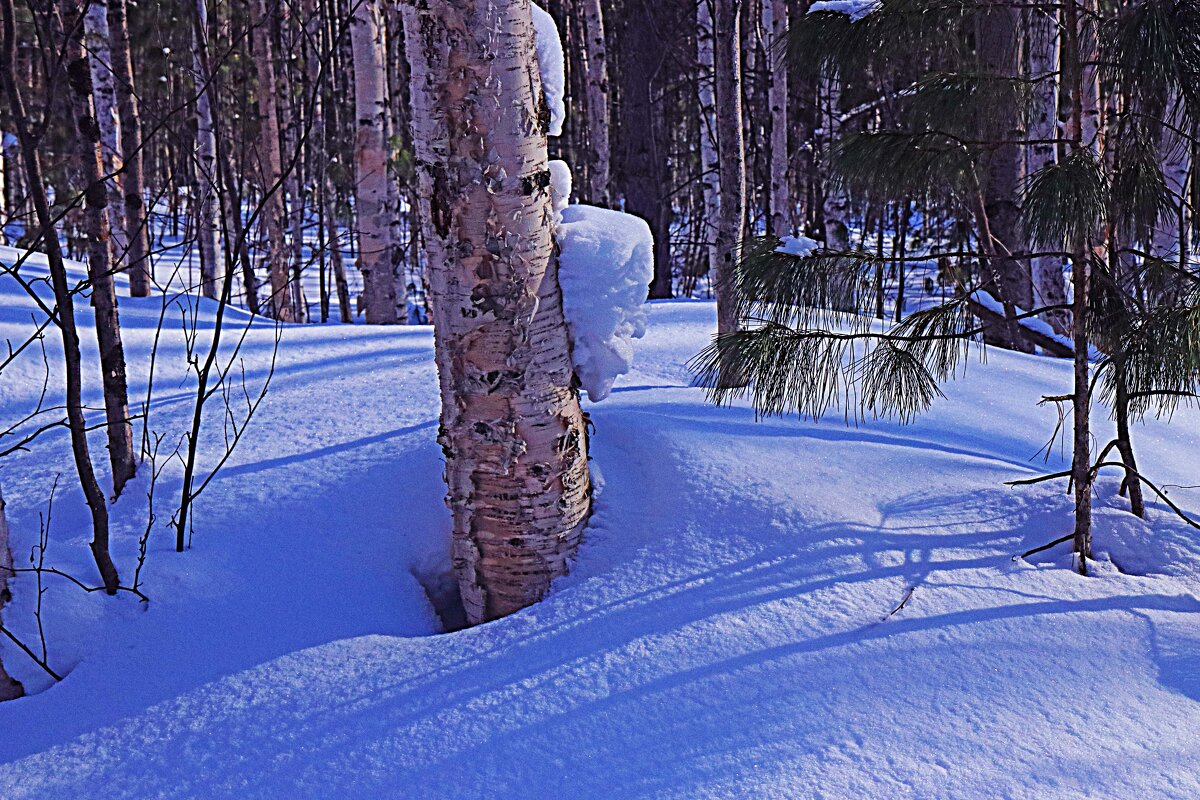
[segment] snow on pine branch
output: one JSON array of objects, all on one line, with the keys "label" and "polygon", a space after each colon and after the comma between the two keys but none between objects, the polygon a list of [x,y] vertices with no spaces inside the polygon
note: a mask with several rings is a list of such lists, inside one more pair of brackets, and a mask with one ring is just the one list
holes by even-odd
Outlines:
[{"label": "snow on pine branch", "polygon": [[543,91],[551,116],[548,135],[553,136],[561,135],[566,113],[564,98],[566,88],[564,54],[557,26],[552,16],[536,4],[531,4],[536,41],[536,52]]},{"label": "snow on pine branch", "polygon": [[846,14],[852,22],[857,22],[880,7],[880,0],[818,0],[811,4],[808,13],[826,12]]},{"label": "snow on pine branch", "polygon": [[[645,290],[653,276],[653,237],[645,220],[622,212],[578,204],[561,206],[555,197],[561,220],[554,233],[560,249],[559,281],[562,288],[564,309],[573,345],[572,354],[575,370],[590,400],[597,402],[607,397],[617,377],[630,371],[633,363],[633,339],[642,337],[646,331]],[[556,195],[563,186],[562,175],[566,175],[566,193],[570,191],[570,173],[561,162],[551,162],[552,189]]]}]

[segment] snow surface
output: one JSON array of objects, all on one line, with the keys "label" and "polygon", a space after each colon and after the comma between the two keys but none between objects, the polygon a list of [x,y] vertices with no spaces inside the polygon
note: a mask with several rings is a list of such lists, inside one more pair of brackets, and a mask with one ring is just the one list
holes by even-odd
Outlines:
[{"label": "snow surface", "polygon": [[531,4],[533,21],[535,29],[536,51],[543,92],[550,111],[551,117],[548,136],[560,136],[566,115],[565,97],[566,91],[565,65],[563,48],[557,25],[551,15],[536,4]]},{"label": "snow surface", "polygon": [[[289,326],[270,394],[245,443],[199,501],[193,550],[175,555],[165,530],[156,526],[144,575],[151,605],[85,594],[51,576],[44,602],[51,661],[70,675],[53,688],[7,643],[3,660],[37,695],[0,705],[0,799],[287,798],[681,798],[956,798],[1180,800],[1200,795],[1200,560],[1197,534],[1153,502],[1146,522],[1128,515],[1114,475],[1101,477],[1096,506],[1097,574],[1085,579],[1067,569],[1064,547],[1026,563],[1010,556],[1068,532],[1071,502],[1060,483],[1011,490],[1001,482],[1065,467],[1069,452],[1054,446],[1046,464],[1037,455],[1057,417],[1037,399],[1070,386],[1070,363],[992,350],[916,425],[762,420],[743,404],[714,409],[684,367],[716,328],[712,303],[654,303],[634,368],[591,413],[597,509],[573,572],[538,606],[478,628],[440,635],[418,578],[436,586],[448,557],[430,329]],[[94,581],[86,550],[87,520],[61,431],[0,463],[18,563],[30,553],[54,475],[60,474],[48,560]],[[1194,409],[1182,409],[1170,425],[1151,420],[1136,431],[1139,460],[1185,509],[1200,511],[1195,475],[1200,426]],[[164,331],[151,428],[175,435],[190,413],[176,321]],[[143,391],[158,301],[120,300],[135,395]],[[36,400],[43,378],[40,355],[29,352],[1,374],[0,407],[10,423]],[[147,510],[144,474],[113,507],[116,556],[127,577]],[[0,279],[0,329],[13,340],[27,329],[32,305],[5,276]],[[33,582],[20,576],[4,622],[32,641]],[[260,322],[248,331],[246,369],[256,381],[267,367],[274,329]],[[179,486],[178,469],[168,465],[156,494],[164,517]],[[94,352],[89,308],[79,304],[86,350]],[[205,469],[220,450],[215,432],[201,448]],[[1102,440],[1112,425],[1100,408],[1093,421]],[[203,304],[201,338],[212,317]],[[100,432],[92,452],[103,465]]]},{"label": "snow surface", "polygon": [[631,370],[634,356],[632,340],[644,336],[646,329],[646,289],[653,276],[653,238],[648,225],[641,218],[618,211],[582,205],[570,205],[561,210],[561,221],[554,231],[560,248],[559,279],[562,288],[564,308],[573,344],[572,355],[576,373],[590,400],[597,403],[608,396],[616,379]]},{"label": "snow surface", "polygon": [[881,4],[880,0],[817,0],[810,5],[808,13],[826,12],[846,14],[853,23],[858,21],[880,8]]}]

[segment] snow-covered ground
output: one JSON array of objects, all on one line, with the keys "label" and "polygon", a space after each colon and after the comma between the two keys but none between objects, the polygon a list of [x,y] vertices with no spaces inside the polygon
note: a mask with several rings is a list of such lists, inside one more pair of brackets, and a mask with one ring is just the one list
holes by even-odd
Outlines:
[{"label": "snow-covered ground", "polygon": [[[1061,484],[1011,490],[1003,482],[1064,466],[1060,447],[1045,465],[1036,456],[1053,429],[1056,413],[1035,401],[1069,388],[1069,363],[992,351],[916,425],[760,420],[747,407],[711,408],[684,366],[707,343],[716,315],[708,302],[653,304],[633,369],[591,413],[597,510],[574,571],[537,607],[474,629],[442,635],[423,587],[445,579],[449,517],[444,508],[430,329],[309,325],[285,329],[270,393],[236,455],[198,501],[193,549],[176,555],[167,530],[156,523],[143,578],[151,603],[89,595],[49,575],[44,611],[51,664],[71,674],[54,687],[14,647],[3,645],[4,663],[37,694],[0,706],[0,798],[710,798],[1193,798],[1200,793],[1200,536],[1154,503],[1146,523],[1127,514],[1114,477],[1101,480],[1097,517],[1098,574],[1080,578],[1055,551],[1037,563],[1013,562],[1011,556],[1069,531],[1070,503]],[[54,476],[60,473],[46,561],[92,580],[85,507],[75,489],[65,437],[57,433],[0,463],[18,563],[28,559]],[[1195,485],[1200,415],[1184,408],[1170,425],[1151,423],[1136,431],[1140,462],[1163,485]],[[177,437],[190,411],[176,321],[163,336],[150,428]],[[121,301],[134,396],[142,394],[159,300]],[[144,476],[114,506],[115,552],[127,577],[147,518]],[[9,422],[29,409],[43,381],[37,354],[5,369],[0,382],[0,408]],[[0,281],[0,329],[13,340],[28,328],[29,304],[6,277]],[[33,578],[21,576],[4,624],[35,642]],[[275,330],[261,322],[248,334],[247,373],[261,382]],[[156,508],[169,518],[181,471],[172,463],[157,484]],[[1200,513],[1200,489],[1173,488],[1175,502]],[[223,448],[215,428],[201,451],[204,473]]]}]

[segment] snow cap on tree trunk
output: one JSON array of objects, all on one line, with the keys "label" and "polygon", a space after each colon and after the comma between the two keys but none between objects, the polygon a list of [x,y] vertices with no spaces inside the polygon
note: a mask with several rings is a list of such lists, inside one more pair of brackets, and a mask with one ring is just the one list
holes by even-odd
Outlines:
[{"label": "snow cap on tree trunk", "polygon": [[536,4],[531,4],[536,40],[536,53],[544,96],[550,111],[550,121],[548,136],[561,136],[566,114],[564,98],[566,82],[565,75],[564,54],[557,26],[552,16]]},{"label": "snow cap on tree trunk", "polygon": [[555,235],[560,248],[559,279],[562,288],[564,309],[573,344],[572,358],[576,373],[590,400],[599,402],[608,395],[617,377],[630,371],[633,359],[632,339],[642,337],[646,329],[645,299],[647,286],[653,278],[653,238],[648,225],[641,218],[621,212],[575,204],[564,208]]}]

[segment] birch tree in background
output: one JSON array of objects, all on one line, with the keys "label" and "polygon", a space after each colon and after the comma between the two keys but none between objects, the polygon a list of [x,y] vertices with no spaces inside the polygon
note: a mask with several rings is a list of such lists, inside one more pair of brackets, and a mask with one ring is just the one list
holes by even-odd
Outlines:
[{"label": "birch tree in background", "polygon": [[360,0],[356,3],[350,34],[354,71],[356,133],[354,154],[355,166],[355,195],[359,244],[359,269],[363,276],[363,301],[366,321],[371,324],[393,324],[399,321],[397,311],[405,302],[398,290],[403,289],[403,282],[395,277],[399,248],[393,240],[393,221],[399,210],[394,206],[399,194],[392,188],[388,168],[388,110],[383,17],[378,0]]},{"label": "birch tree in background", "polygon": [[295,321],[290,283],[290,251],[286,238],[287,218],[282,186],[283,170],[276,93],[278,89],[275,53],[269,28],[273,13],[273,0],[258,0],[256,4],[257,18],[253,27],[253,39],[257,80],[257,95],[260,132],[257,151],[260,176],[264,193],[261,221],[267,236],[267,251],[265,257],[271,287],[270,308],[275,319],[286,322]]},{"label": "birch tree in background", "polygon": [[611,204],[610,189],[611,153],[609,137],[610,125],[608,60],[602,0],[581,0],[583,6],[587,71],[586,80],[586,117],[588,125],[589,157],[589,203],[608,208]]},{"label": "birch tree in background", "polygon": [[778,236],[791,235],[794,231],[794,196],[790,179],[790,163],[788,147],[789,120],[788,109],[789,98],[788,67],[780,59],[788,25],[788,0],[762,0],[763,25],[767,35],[767,52],[770,81],[768,96],[770,119],[770,158],[769,217],[768,232]]},{"label": "birch tree in background", "polygon": [[135,89],[126,0],[108,0],[108,24],[111,37],[111,53],[120,122],[122,155],[123,221],[125,228],[125,263],[132,297],[149,297],[152,281],[152,265],[149,242],[149,228],[145,206],[145,185],[141,123],[138,95]]},{"label": "birch tree in background", "polygon": [[[1059,27],[1057,11],[1052,9],[1029,9],[1025,11],[1029,74],[1033,82],[1028,138],[1031,143],[1025,149],[1025,179],[1057,161],[1059,85]],[[1062,258],[1058,256],[1038,256],[1031,260],[1032,286],[1036,306],[1066,306],[1067,300]],[[1061,308],[1045,310],[1040,316],[1061,335],[1069,335],[1071,331],[1070,311]]]},{"label": "birch tree in background", "polygon": [[195,91],[196,131],[196,222],[197,248],[201,263],[201,289],[204,296],[214,300],[219,298],[221,279],[219,267],[219,220],[217,202],[218,171],[216,130],[213,115],[213,94],[212,77],[209,64],[210,54],[208,35],[208,12],[206,0],[194,0],[193,33],[193,70]]},{"label": "birch tree in background", "polygon": [[713,33],[711,0],[698,0],[696,23],[697,60],[699,71],[697,86],[700,113],[699,126],[701,173],[704,215],[705,247],[707,254],[709,275],[713,276],[717,274],[718,251],[716,235],[720,211],[720,164],[717,153],[716,108],[714,94],[714,70]]},{"label": "birch tree in background", "polygon": [[122,151],[116,87],[110,47],[111,37],[108,19],[108,7],[105,0],[89,0],[85,7],[83,22],[83,47],[86,54],[92,88],[92,99],[102,154],[101,171],[108,194],[108,215],[110,222],[109,238],[114,260],[118,263],[125,258],[127,249],[122,219],[124,201],[122,191]]},{"label": "birch tree in background", "polygon": [[510,613],[541,599],[554,578],[565,573],[592,507],[585,424],[572,378],[569,341],[553,254],[546,126],[529,0],[406,0],[403,9],[408,58],[411,68],[414,143],[423,218],[429,220],[426,247],[442,405],[441,434],[453,521],[453,561],[468,622],[476,623]]}]

